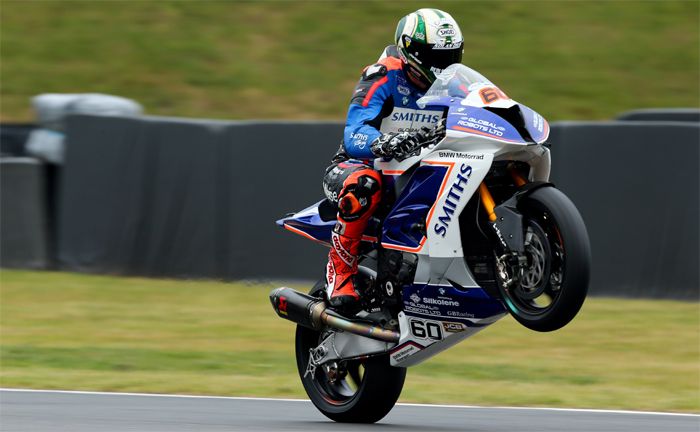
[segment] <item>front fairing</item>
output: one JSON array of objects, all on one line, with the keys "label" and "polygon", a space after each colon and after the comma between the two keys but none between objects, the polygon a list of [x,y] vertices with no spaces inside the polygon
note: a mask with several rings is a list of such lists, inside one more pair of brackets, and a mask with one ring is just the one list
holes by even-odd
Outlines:
[{"label": "front fairing", "polygon": [[443,97],[432,101],[426,106],[447,108],[448,112],[446,126],[447,130],[461,132],[491,139],[511,144],[543,144],[549,136],[549,125],[543,117],[529,107],[511,100],[510,103],[501,103],[499,107],[475,106],[469,100],[450,97]]}]

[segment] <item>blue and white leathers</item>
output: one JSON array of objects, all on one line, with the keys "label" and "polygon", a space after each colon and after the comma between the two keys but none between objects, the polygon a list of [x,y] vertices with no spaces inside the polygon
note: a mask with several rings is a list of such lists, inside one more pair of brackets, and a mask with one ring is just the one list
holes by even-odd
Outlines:
[{"label": "blue and white leathers", "polygon": [[349,107],[344,134],[344,151],[351,158],[371,161],[374,157],[370,150],[370,144],[383,133],[392,132],[414,132],[424,127],[433,128],[442,117],[443,109],[439,107],[428,107],[420,108],[416,102],[425,94],[408,80],[403,70],[401,61],[397,56],[396,47],[392,46],[387,48],[378,63],[369,66],[363,71],[363,75],[356,87]]}]

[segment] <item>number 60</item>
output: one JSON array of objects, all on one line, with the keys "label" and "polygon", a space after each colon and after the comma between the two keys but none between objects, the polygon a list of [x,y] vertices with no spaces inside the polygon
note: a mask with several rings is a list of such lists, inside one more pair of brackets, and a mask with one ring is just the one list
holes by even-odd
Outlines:
[{"label": "number 60", "polygon": [[442,330],[440,326],[436,323],[432,322],[428,322],[416,320],[412,320],[410,323],[411,333],[417,338],[425,339],[426,338],[437,340],[442,340]]}]

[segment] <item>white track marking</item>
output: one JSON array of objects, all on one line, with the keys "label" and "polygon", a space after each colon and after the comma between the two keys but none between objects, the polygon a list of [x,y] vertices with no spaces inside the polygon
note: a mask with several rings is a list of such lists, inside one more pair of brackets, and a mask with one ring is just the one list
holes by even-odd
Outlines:
[{"label": "white track marking", "polygon": [[[243,400],[250,401],[268,401],[295,402],[310,403],[308,399],[275,398],[255,397],[242,397],[198,395],[170,394],[118,392],[84,391],[68,390],[51,390],[31,389],[9,388],[0,388],[0,391],[13,392],[74,394],[87,395],[126,396],[180,398],[203,399]],[[491,409],[514,410],[528,410],[574,412],[612,414],[651,415],[691,417],[695,417],[700,418],[700,414],[644,411],[592,409],[564,408],[530,407],[485,406],[465,405],[428,404],[410,403],[397,403],[398,406],[435,408],[468,409]]]},{"label": "white track marking", "polygon": [[236,400],[249,400],[295,402],[310,402],[310,400],[302,399],[269,398],[259,397],[243,397],[223,396],[201,395],[171,394],[149,393],[114,392],[92,391],[62,390],[26,389],[13,388],[0,388],[0,391],[36,393],[53,393],[70,394],[93,395],[131,396],[148,397],[190,398],[195,399],[213,399]]}]

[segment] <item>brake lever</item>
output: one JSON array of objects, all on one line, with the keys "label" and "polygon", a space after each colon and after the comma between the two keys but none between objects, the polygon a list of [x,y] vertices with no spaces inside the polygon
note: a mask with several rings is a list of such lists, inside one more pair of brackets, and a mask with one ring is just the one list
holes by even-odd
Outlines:
[{"label": "brake lever", "polygon": [[442,136],[438,135],[436,135],[427,140],[421,144],[421,148],[428,148],[437,144],[442,138]]},{"label": "brake lever", "polygon": [[427,147],[435,144],[443,138],[446,134],[446,123],[445,119],[441,119],[434,128],[430,129],[424,127],[423,129],[426,134],[427,139],[422,145],[422,147]]},{"label": "brake lever", "polygon": [[399,161],[402,161],[414,156],[416,156],[420,154],[423,148],[429,148],[437,144],[444,136],[444,126],[439,123],[435,128],[431,129],[424,127],[422,128],[426,135],[427,139],[423,141],[420,141],[418,146],[416,146],[414,150],[409,153],[400,157],[401,158],[395,158]]}]

